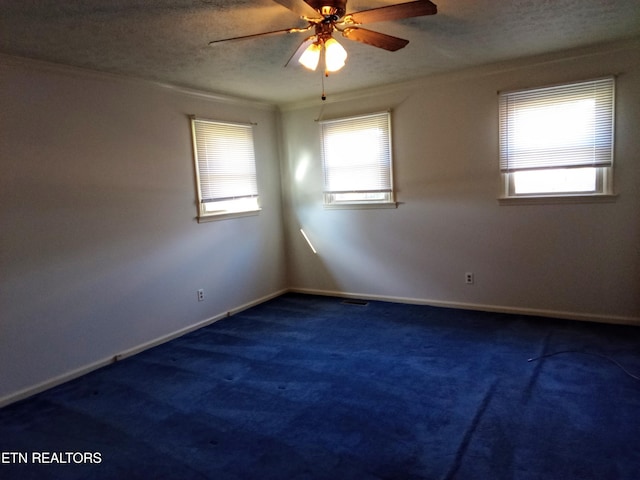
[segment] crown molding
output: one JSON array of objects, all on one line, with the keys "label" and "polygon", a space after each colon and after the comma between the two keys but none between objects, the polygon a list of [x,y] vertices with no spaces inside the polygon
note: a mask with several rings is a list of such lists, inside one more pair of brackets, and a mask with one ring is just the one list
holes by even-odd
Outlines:
[{"label": "crown molding", "polygon": [[287,103],[279,104],[278,108],[282,112],[290,111],[362,99],[378,95],[384,95],[402,92],[408,93],[419,88],[424,88],[425,83],[446,83],[512,72],[538,66],[548,66],[558,63],[584,58],[594,57],[611,54],[615,52],[640,49],[640,36],[637,36],[613,42],[589,45],[566,50],[530,56],[461,69],[436,73],[403,82],[350,91],[332,95],[323,101],[316,98]]},{"label": "crown molding", "polygon": [[87,79],[102,80],[153,87],[183,95],[192,96],[220,103],[229,104],[266,110],[276,110],[277,106],[271,103],[212,92],[199,90],[186,87],[129,76],[58,63],[25,57],[16,56],[0,53],[0,65],[24,68]]}]

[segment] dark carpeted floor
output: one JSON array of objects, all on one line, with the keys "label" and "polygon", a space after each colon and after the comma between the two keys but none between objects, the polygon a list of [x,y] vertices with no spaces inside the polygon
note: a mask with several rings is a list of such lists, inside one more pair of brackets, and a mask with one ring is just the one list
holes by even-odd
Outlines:
[{"label": "dark carpeted floor", "polygon": [[[640,375],[640,328],[575,322],[370,301],[366,306],[347,304],[336,298],[288,294],[31,398],[0,410],[0,478],[7,479],[332,479],[640,479],[640,382],[631,375]],[[87,452],[88,458],[76,463],[82,457],[65,452]],[[565,351],[528,363],[529,358]],[[64,463],[36,463],[43,460],[68,460]]]}]

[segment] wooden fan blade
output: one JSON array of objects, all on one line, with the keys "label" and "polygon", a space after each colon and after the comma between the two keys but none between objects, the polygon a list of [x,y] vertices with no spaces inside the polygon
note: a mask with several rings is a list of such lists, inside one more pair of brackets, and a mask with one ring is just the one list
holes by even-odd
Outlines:
[{"label": "wooden fan blade", "polygon": [[257,37],[285,33],[292,33],[301,32],[309,30],[311,26],[304,28],[293,28],[283,29],[266,32],[235,37],[228,38],[217,40],[210,41],[208,44],[213,45],[218,43],[249,39]]},{"label": "wooden fan blade", "polygon": [[297,62],[307,48],[316,40],[316,36],[311,36],[303,41],[294,53],[289,59],[285,65],[286,68],[292,63]]},{"label": "wooden fan blade", "polygon": [[362,11],[349,14],[345,17],[345,22],[357,24],[370,23],[384,21],[390,21],[426,15],[433,15],[437,13],[437,6],[428,0],[417,0],[410,2],[386,6]]},{"label": "wooden fan blade", "polygon": [[346,27],[342,33],[345,38],[363,43],[390,51],[396,51],[406,46],[410,41],[403,39],[361,28],[355,27]]},{"label": "wooden fan blade", "polygon": [[309,18],[322,18],[319,12],[317,11],[304,1],[302,0],[272,0],[285,7],[298,15],[302,17]]}]

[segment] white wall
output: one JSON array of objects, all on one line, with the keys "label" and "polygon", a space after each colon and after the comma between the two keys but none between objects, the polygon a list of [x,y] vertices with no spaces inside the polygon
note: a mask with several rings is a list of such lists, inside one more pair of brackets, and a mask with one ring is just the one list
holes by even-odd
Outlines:
[{"label": "white wall", "polygon": [[[319,105],[292,105],[283,109],[287,234],[292,288],[315,292],[342,292],[367,297],[398,298],[427,303],[519,312],[530,312],[595,320],[640,323],[640,86],[640,49],[638,41],[503,64],[436,77],[394,88],[386,88],[328,100],[321,113],[324,119],[392,109],[395,185],[400,206],[393,210],[325,210],[322,206],[322,181],[318,124],[314,121],[322,111]],[[496,202],[501,190],[498,165],[497,91],[600,77],[618,73],[614,189],[620,195],[614,203],[604,203],[501,206]],[[319,253],[314,256],[297,229],[304,228]],[[475,285],[465,285],[463,275],[467,271],[475,273]]]},{"label": "white wall", "polygon": [[[0,59],[0,241],[0,404],[117,355],[287,288],[284,252],[278,148],[277,111],[273,107],[214,99],[141,82],[91,74],[4,57]],[[230,121],[257,122],[255,129],[257,170],[263,210],[260,215],[201,224],[196,223],[196,203],[189,114]],[[196,289],[205,289],[205,302],[197,302]]]},{"label": "white wall", "polygon": [[[468,307],[564,315],[573,318],[640,323],[640,48],[637,41],[597,50],[562,54],[435,77],[400,86],[329,99],[322,113],[324,119],[393,108],[395,186],[400,206],[392,210],[323,210],[318,124],[320,104],[288,106],[279,114],[272,107],[204,96],[150,84],[4,57],[0,59],[0,405],[94,367],[123,352],[134,350],[233,310],[274,295],[288,288]],[[601,204],[498,206],[497,91],[601,76],[618,73],[615,178],[616,202]],[[222,120],[258,122],[255,132],[258,175],[263,211],[257,216],[197,224],[188,113]],[[319,252],[314,256],[297,229],[304,227]],[[464,285],[465,271],[475,272],[476,284]],[[196,289],[205,289],[206,302],[196,302]]]}]

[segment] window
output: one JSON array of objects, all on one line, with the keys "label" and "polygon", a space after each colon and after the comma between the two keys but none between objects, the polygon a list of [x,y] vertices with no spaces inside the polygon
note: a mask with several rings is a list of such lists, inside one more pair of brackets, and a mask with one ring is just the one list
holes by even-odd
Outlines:
[{"label": "window", "polygon": [[198,221],[216,218],[224,218],[252,213],[259,211],[253,139],[253,127],[249,125],[217,122],[192,117],[191,121],[193,138],[198,197]]},{"label": "window", "polygon": [[326,206],[372,206],[376,207],[387,206],[395,207],[392,183],[390,113],[385,112],[368,115],[321,122],[322,155],[324,178],[324,202]]},{"label": "window", "polygon": [[500,143],[500,167],[504,182],[504,198],[535,197],[583,196],[610,195],[613,158],[614,98],[614,78],[596,80],[499,94]]}]

